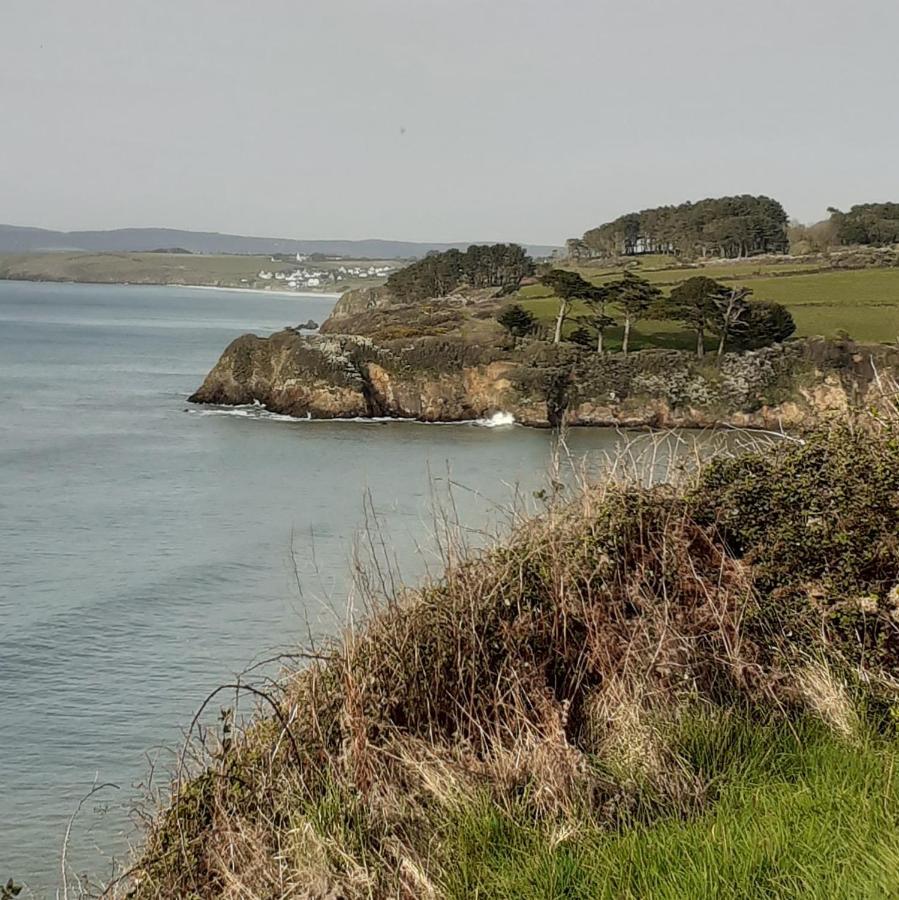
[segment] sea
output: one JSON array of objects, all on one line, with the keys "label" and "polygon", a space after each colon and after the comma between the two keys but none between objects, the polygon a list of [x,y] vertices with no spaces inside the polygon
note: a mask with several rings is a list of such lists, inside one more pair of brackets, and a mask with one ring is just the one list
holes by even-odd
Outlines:
[{"label": "sea", "polygon": [[27,886],[21,897],[51,897],[83,876],[99,883],[117,870],[140,837],[141,814],[166,785],[188,725],[208,694],[250,667],[276,674],[280,655],[295,653],[312,638],[338,632],[359,604],[358,571],[373,551],[394,577],[413,582],[440,570],[439,536],[448,525],[461,540],[477,545],[508,528],[515,514],[542,502],[563,467],[573,479],[600,468],[627,435],[608,429],[572,430],[561,445],[553,432],[519,427],[508,414],[464,424],[294,420],[254,407],[205,409],[186,402],[228,343],[245,332],[264,334],[329,314],[334,297],[164,287],[0,282],[0,884],[11,878]]}]

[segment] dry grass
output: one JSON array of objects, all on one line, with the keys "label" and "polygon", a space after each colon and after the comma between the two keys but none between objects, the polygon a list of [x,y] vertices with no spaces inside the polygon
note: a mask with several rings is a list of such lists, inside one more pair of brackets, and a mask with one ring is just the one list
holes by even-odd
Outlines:
[{"label": "dry grass", "polygon": [[[513,810],[549,828],[550,844],[566,842],[582,828],[622,827],[666,815],[690,816],[705,807],[715,775],[689,767],[669,736],[696,711],[733,710],[789,722],[798,707],[808,709],[843,736],[860,732],[846,683],[846,660],[821,632],[821,663],[798,665],[792,647],[808,651],[804,636],[771,630],[769,617],[756,614],[771,598],[760,592],[752,563],[721,538],[716,523],[697,519],[695,497],[702,467],[675,484],[646,486],[645,459],[629,450],[609,479],[597,486],[583,485],[575,500],[562,503],[551,494],[541,515],[518,520],[511,538],[478,553],[465,548],[446,528],[442,542],[447,567],[441,578],[412,592],[396,586],[380,536],[371,535],[374,562],[361,582],[362,620],[325,647],[311,648],[304,665],[274,684],[229,686],[252,691],[263,706],[250,724],[225,743],[205,733],[176,774],[172,802],[154,819],[134,870],[107,890],[107,896],[267,898],[444,897],[441,825],[486,801],[497,810]],[[801,458],[809,444],[784,442],[761,457]],[[896,437],[886,424],[866,445],[876,457]],[[894,581],[899,582],[899,557],[892,557]]]},{"label": "dry grass", "polygon": [[826,661],[815,661],[797,672],[796,679],[797,686],[809,709],[836,733],[848,739],[858,736],[862,730],[855,704],[850,694],[846,680],[834,671]]}]

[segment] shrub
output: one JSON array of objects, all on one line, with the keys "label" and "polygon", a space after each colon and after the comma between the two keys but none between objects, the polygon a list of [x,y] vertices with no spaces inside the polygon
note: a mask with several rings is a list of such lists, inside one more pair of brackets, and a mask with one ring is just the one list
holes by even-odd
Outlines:
[{"label": "shrub", "polygon": [[782,305],[771,302],[752,302],[748,304],[746,314],[741,321],[741,328],[733,332],[732,343],[740,349],[754,349],[785,341],[795,333],[796,325],[791,313]]},{"label": "shrub", "polygon": [[899,674],[897,622],[899,618],[899,454],[899,437],[891,430],[874,433],[844,425],[810,437],[806,444],[786,446],[771,454],[754,454],[713,463],[704,472],[691,500],[697,521],[713,525],[731,555],[749,566],[757,590],[767,600],[755,610],[756,626],[801,649],[824,633],[854,664],[869,663]]},{"label": "shrub", "polygon": [[513,304],[506,307],[496,316],[496,320],[514,337],[523,337],[533,332],[536,326],[536,320],[533,315],[518,304]]}]

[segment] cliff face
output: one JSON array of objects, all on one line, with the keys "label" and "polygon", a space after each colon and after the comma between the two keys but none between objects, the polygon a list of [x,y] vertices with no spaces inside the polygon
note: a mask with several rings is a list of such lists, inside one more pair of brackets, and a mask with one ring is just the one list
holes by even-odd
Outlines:
[{"label": "cliff face", "polygon": [[288,330],[265,338],[245,334],[229,346],[190,402],[235,405],[257,402],[274,411],[300,417],[329,418],[376,417],[414,418],[424,421],[464,421],[514,409],[530,424],[548,424],[545,409],[521,397],[507,375],[518,368],[516,362],[460,345],[451,347],[432,339],[411,348],[379,346],[361,336],[300,336]]},{"label": "cliff face", "polygon": [[337,333],[341,331],[342,324],[354,317],[372,310],[392,305],[395,300],[385,286],[369,288],[361,288],[345,292],[334,306],[329,319],[322,325],[323,331]]},{"label": "cliff face", "polygon": [[[392,417],[434,421],[464,421],[509,412],[522,424],[543,427],[561,424],[703,427],[724,423],[748,427],[804,428],[829,415],[869,402],[875,366],[871,353],[845,342],[799,341],[746,354],[727,354],[718,366],[677,351],[651,351],[603,357],[571,347],[534,342],[522,348],[478,345],[454,335],[378,342],[359,335],[301,336],[287,330],[263,339],[250,334],[233,341],[190,401],[230,405],[258,402],[273,412],[312,418]],[[883,347],[875,367],[899,371],[899,353]]]}]

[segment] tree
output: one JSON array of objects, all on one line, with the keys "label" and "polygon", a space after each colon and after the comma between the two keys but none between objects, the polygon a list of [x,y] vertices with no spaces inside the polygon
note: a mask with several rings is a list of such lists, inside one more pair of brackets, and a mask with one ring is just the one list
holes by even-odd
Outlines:
[{"label": "tree", "polygon": [[706,331],[715,320],[718,310],[717,301],[728,288],[713,279],[703,276],[695,276],[677,285],[671,292],[669,296],[657,305],[658,313],[661,317],[679,321],[696,333],[696,354],[701,358],[704,353],[704,339]]},{"label": "tree", "polygon": [[792,255],[799,256],[819,252],[827,252],[839,243],[837,235],[837,226],[832,220],[828,219],[809,225],[805,225],[794,220],[788,229],[789,250]]},{"label": "tree", "polygon": [[606,286],[607,290],[607,299],[612,301],[622,310],[624,321],[624,331],[622,343],[622,352],[626,355],[629,349],[629,339],[632,325],[646,314],[653,305],[658,302],[662,293],[645,279],[630,272],[625,272],[622,278]]},{"label": "tree", "polygon": [[[589,329],[580,325],[570,334],[569,339],[571,342],[586,348],[592,349],[594,344],[594,339],[593,335]],[[588,321],[583,318],[579,318],[578,321]]]},{"label": "tree", "polygon": [[610,256],[643,252],[675,253],[690,256],[698,254],[705,256],[712,252],[727,256],[742,256],[756,253],[783,252],[787,249],[787,216],[780,203],[766,196],[740,195],[706,199],[691,203],[653,208],[626,214],[613,221],[589,230],[572,244],[581,256]]},{"label": "tree", "polygon": [[606,329],[616,324],[616,320],[605,312],[607,304],[612,298],[612,292],[608,284],[594,288],[590,295],[584,298],[590,312],[583,319],[593,326],[596,332],[596,349],[601,355],[604,351],[604,334]]},{"label": "tree", "polygon": [[789,310],[776,302],[750,302],[742,321],[742,327],[734,335],[735,343],[739,349],[754,349],[785,341],[796,331],[795,322]]},{"label": "tree", "polygon": [[723,355],[728,338],[733,334],[747,328],[746,319],[749,309],[747,299],[751,294],[750,289],[739,287],[730,289],[724,288],[711,296],[711,300],[716,310],[710,323],[710,329],[719,336],[717,355],[719,359]]},{"label": "tree", "polygon": [[576,299],[588,299],[596,288],[577,273],[560,269],[551,269],[540,277],[541,282],[546,286],[552,289],[558,299],[559,304],[554,333],[553,343],[560,344],[564,322],[568,317],[572,301]]},{"label": "tree", "polygon": [[515,338],[520,338],[532,333],[536,326],[536,319],[530,312],[517,304],[513,304],[504,308],[496,317],[498,322]]},{"label": "tree", "polygon": [[828,208],[831,222],[836,231],[836,237],[841,244],[847,245],[856,244],[882,246],[899,243],[899,203],[870,203],[853,205],[847,213],[832,207]]},{"label": "tree", "polygon": [[518,286],[520,279],[533,273],[533,262],[521,246],[514,244],[497,244],[493,245],[472,245],[463,252],[455,248],[445,252],[430,252],[422,259],[390,275],[385,286],[399,300],[406,303],[447,295],[463,285],[475,288],[499,288],[510,290]]}]

